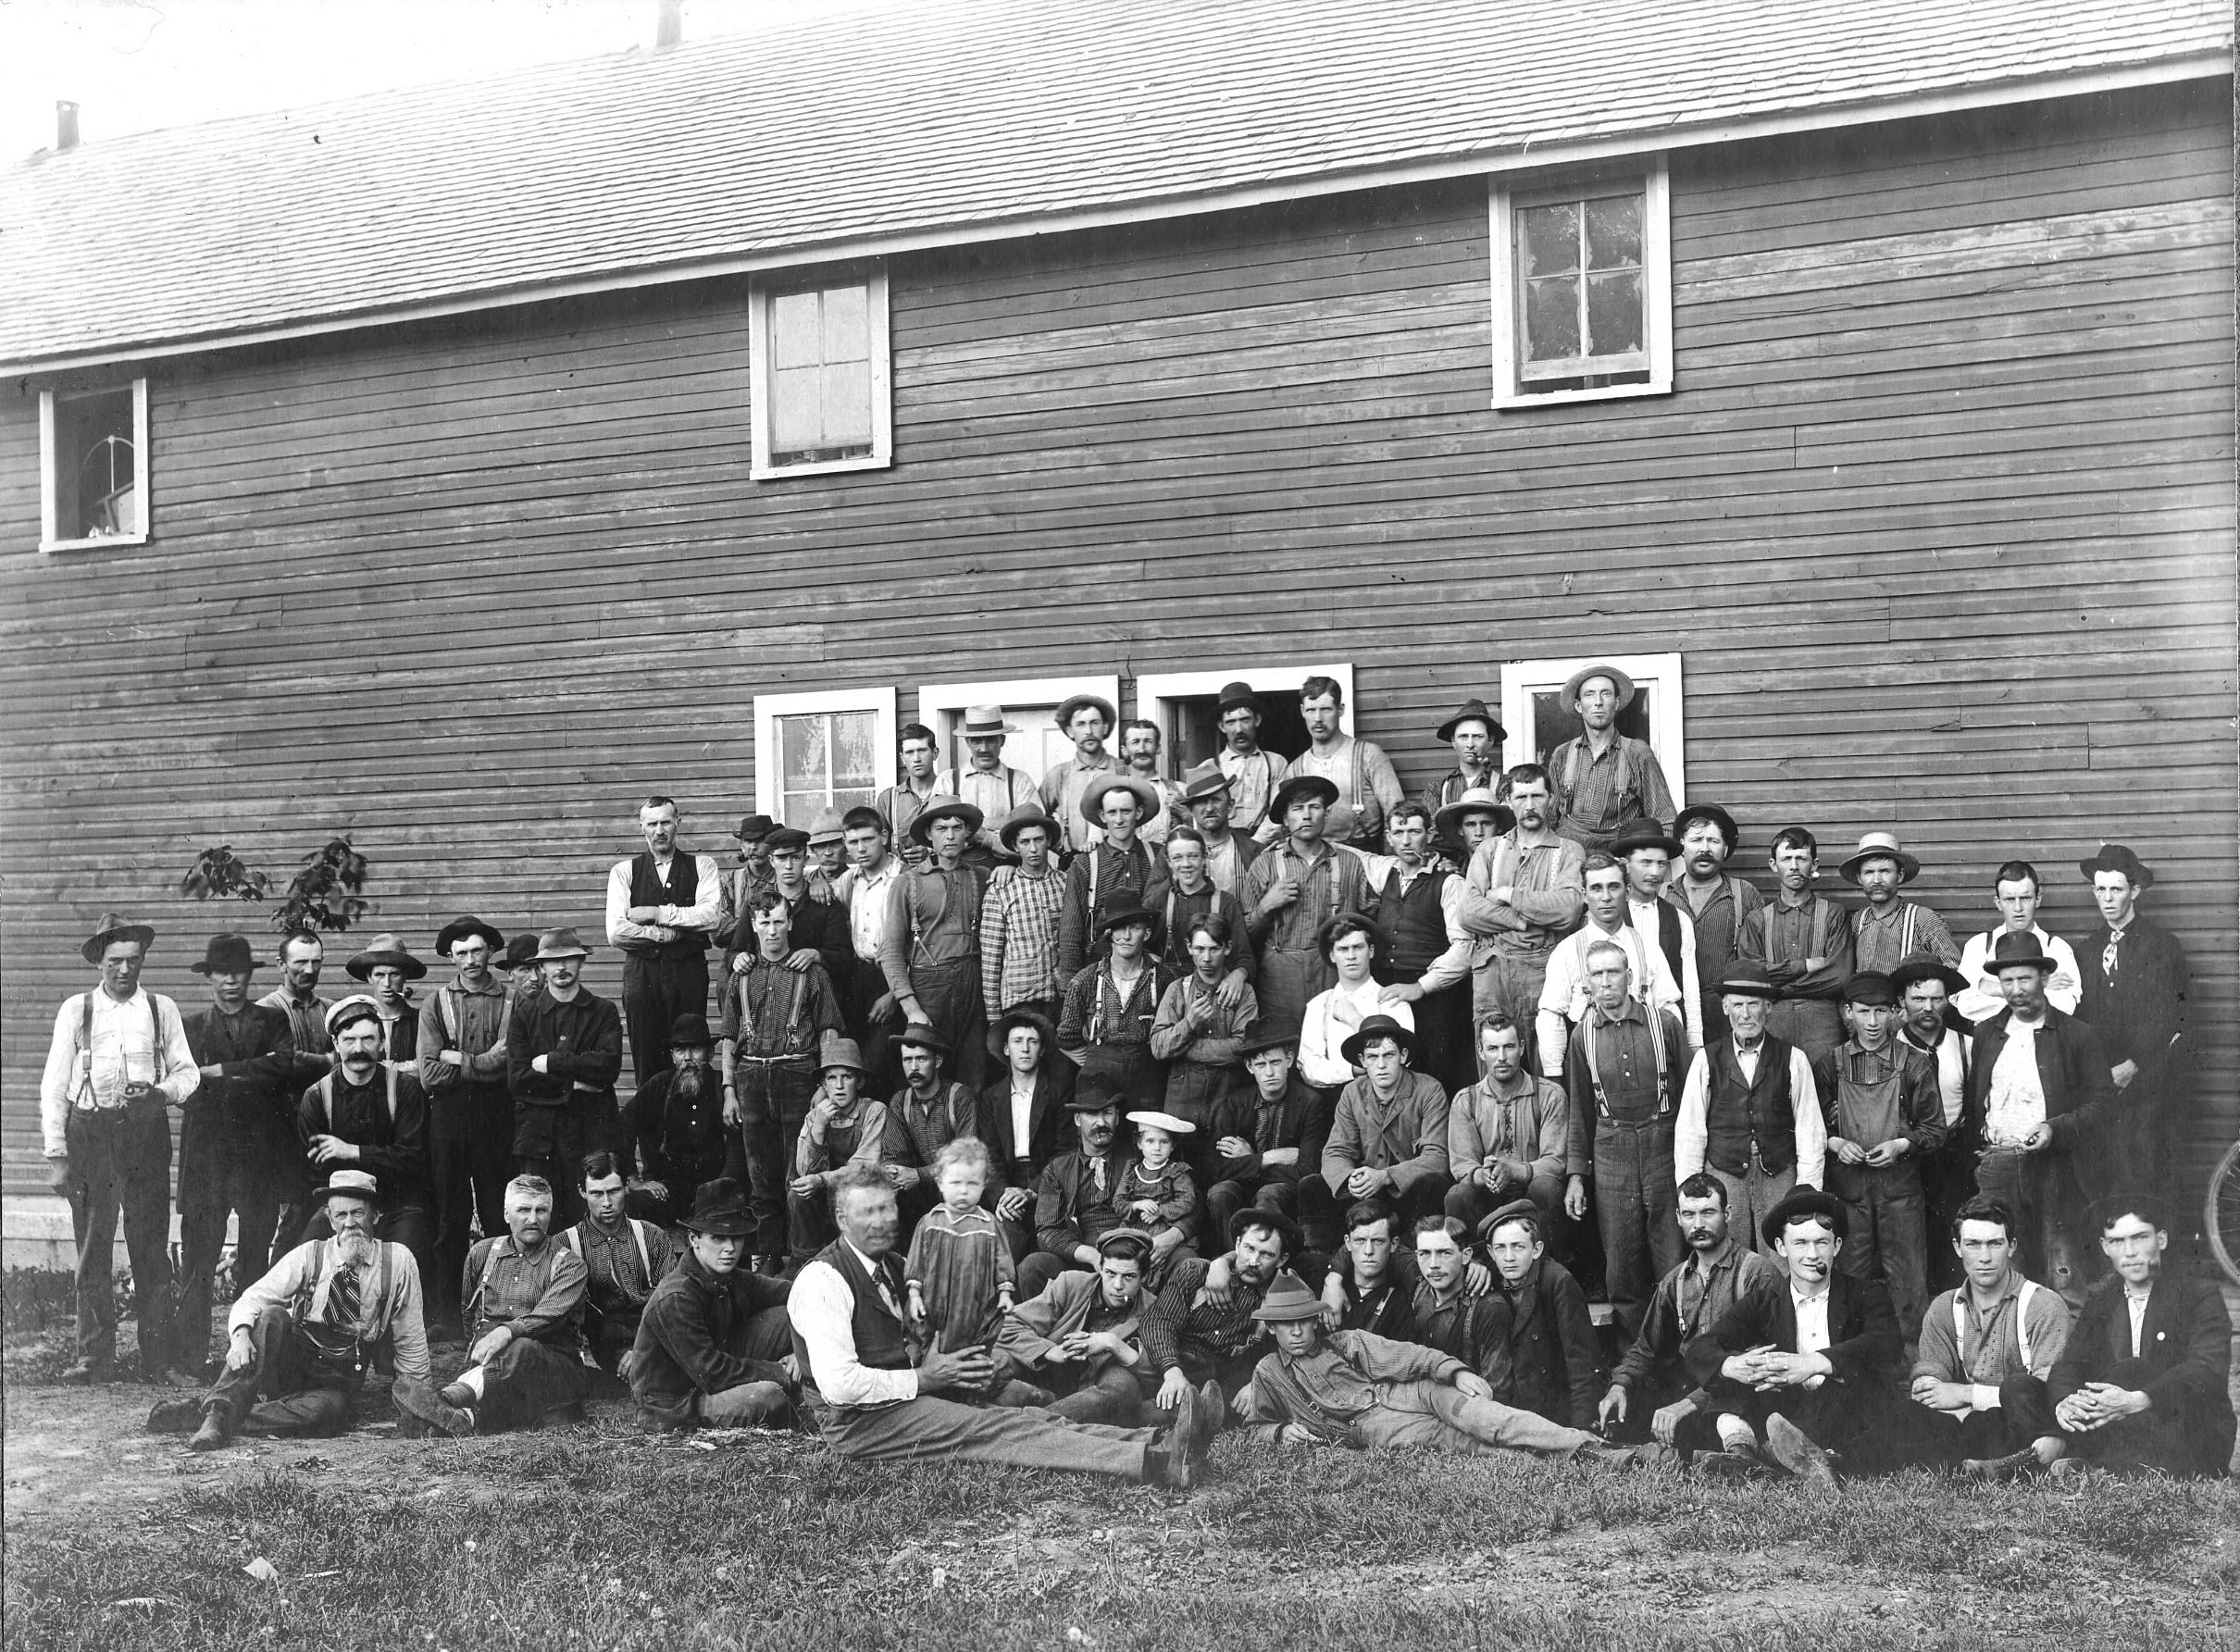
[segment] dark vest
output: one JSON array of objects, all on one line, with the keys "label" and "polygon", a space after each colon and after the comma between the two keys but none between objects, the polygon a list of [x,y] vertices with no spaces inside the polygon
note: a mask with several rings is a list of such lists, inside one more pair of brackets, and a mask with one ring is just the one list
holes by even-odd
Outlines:
[{"label": "dark vest", "polygon": [[[632,860],[630,905],[691,907],[697,897],[697,857],[678,849],[672,855],[669,873],[666,880],[658,874],[654,858],[650,851],[639,852]],[[666,944],[635,941],[623,944],[621,950],[647,955],[703,952],[708,944],[704,931],[684,929]]]},{"label": "dark vest", "polygon": [[1390,967],[1395,975],[1412,980],[1422,975],[1450,942],[1439,897],[1443,877],[1436,872],[1422,872],[1403,893],[1399,888],[1400,871],[1393,870],[1378,898],[1377,918],[1392,936]]},{"label": "dark vest", "polygon": [[[852,1300],[852,1329],[858,1363],[870,1370],[904,1370],[913,1365],[902,1323],[883,1309],[876,1284],[852,1248],[843,1239],[833,1242],[814,1259],[834,1267],[848,1284]],[[796,1329],[792,1335],[795,1355],[805,1383],[819,1388],[805,1342]],[[904,1300],[905,1286],[899,1258],[890,1257],[888,1284],[900,1306]]]},{"label": "dark vest", "polygon": [[1755,1142],[1766,1171],[1777,1174],[1795,1164],[1795,1118],[1789,1070],[1791,1045],[1769,1033],[1762,1040],[1756,1083],[1745,1085],[1731,1038],[1723,1038],[1706,1048],[1709,1079],[1706,1112],[1707,1162],[1729,1175],[1740,1176],[1748,1170],[1751,1144]]},{"label": "dark vest", "polygon": [[1683,984],[1685,980],[1681,913],[1671,902],[1660,900],[1655,903],[1658,911],[1658,941],[1676,984]]}]

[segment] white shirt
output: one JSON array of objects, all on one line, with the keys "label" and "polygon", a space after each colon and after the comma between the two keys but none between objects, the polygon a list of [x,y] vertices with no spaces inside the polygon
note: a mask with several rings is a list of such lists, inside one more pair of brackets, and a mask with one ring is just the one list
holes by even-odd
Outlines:
[{"label": "white shirt", "polygon": [[[1965,1060],[1961,1034],[1948,1027],[1943,1029],[1941,1040],[1932,1052],[1936,1063],[1939,1091],[1946,1124],[1949,1127],[1957,1123],[1964,1100]],[[1901,1037],[1910,1049],[1921,1049],[1910,1033],[1901,1033]]]},{"label": "white shirt", "polygon": [[[834,1406],[880,1406],[918,1397],[916,1370],[886,1371],[864,1367],[857,1360],[852,1329],[854,1297],[847,1281],[831,1264],[817,1259],[806,1264],[794,1282],[787,1305],[789,1319],[808,1354],[810,1366],[824,1399]],[[877,1266],[856,1249],[866,1273],[877,1278]],[[802,1373],[805,1382],[812,1372]]]},{"label": "white shirt", "polygon": [[[1792,1283],[1791,1291],[1798,1325],[1797,1352],[1801,1355],[1824,1353],[1832,1340],[1829,1326],[1830,1292],[1824,1289],[1813,1298],[1802,1295]],[[1810,1390],[1821,1387],[1826,1379],[1822,1374],[1807,1378],[1802,1386]]]},{"label": "white shirt", "polygon": [[[67,1158],[67,1122],[73,1106],[103,1111],[125,1106],[123,1091],[128,1082],[154,1083],[170,1104],[181,1103],[200,1087],[200,1074],[174,1001],[136,987],[131,997],[119,1002],[102,987],[67,999],[56,1015],[40,1091],[44,1154],[49,1158]],[[89,997],[92,1002],[89,1089],[87,1052],[79,1048]]]},{"label": "white shirt", "polygon": [[1014,1070],[1011,1087],[1012,1137],[1014,1154],[1025,1158],[1029,1150],[1031,1116],[1035,1080],[1033,1076],[1023,1078]]},{"label": "white shirt", "polygon": [[2010,1017],[2006,1026],[2006,1037],[1993,1069],[1986,1096],[1985,1135],[1989,1145],[2017,1149],[2034,1128],[2047,1121],[2046,1102],[2035,1056],[2035,1038],[2045,1023],[2025,1024]]},{"label": "white shirt", "polygon": [[1232,829],[1218,846],[1208,842],[1206,855],[1206,866],[1209,880],[1224,892],[1236,895],[1245,868],[1237,847],[1237,834]]},{"label": "white shirt", "polygon": [[[659,943],[676,939],[676,930],[713,931],[719,925],[725,902],[724,880],[713,856],[696,853],[692,857],[697,877],[694,903],[688,908],[664,902],[657,907],[655,923],[649,925],[633,922],[627,915],[632,902],[634,856],[617,863],[610,872],[606,903],[606,933],[610,944],[631,942]],[[675,855],[667,863],[656,859],[656,867],[665,877]]]},{"label": "white shirt", "polygon": [[[1969,984],[1950,1000],[1970,1021],[1980,1023],[2008,1007],[1987,965],[1998,930],[1973,935],[1963,947],[1958,970]],[[2072,949],[2067,942],[2035,926],[2028,933],[2035,937],[2044,955],[2055,962],[2055,974],[2067,974],[2074,983],[2084,979]],[[2081,1001],[2081,986],[2058,990],[2048,985],[2045,995],[2052,1007],[2073,1016]]]},{"label": "white shirt", "polygon": [[851,866],[835,885],[835,893],[848,904],[852,943],[858,959],[877,964],[880,943],[885,935],[893,887],[903,866],[899,858],[889,854],[877,872],[866,873],[861,866]]},{"label": "white shirt", "polygon": [[1700,1007],[1692,994],[1684,1005],[1682,991],[1650,930],[1648,935],[1627,925],[1613,932],[1604,932],[1590,919],[1585,927],[1559,942],[1550,955],[1538,1004],[1537,1026],[1544,1075],[1561,1082],[1570,1025],[1584,1018],[1589,1000],[1585,956],[1588,948],[1603,940],[1621,947],[1629,958],[1634,997],[1642,998],[1645,983],[1651,1011],[1670,1011],[1682,1021],[1691,1051],[1701,1049]]},{"label": "white shirt", "polygon": [[1299,1072],[1307,1082],[1325,1087],[1341,1087],[1355,1078],[1357,1069],[1342,1055],[1341,1047],[1368,1015],[1385,1013],[1412,1032],[1416,1026],[1412,1005],[1381,1002],[1382,987],[1372,978],[1356,987],[1336,986],[1315,996],[1308,1004],[1302,1017],[1298,1062]]},{"label": "white shirt", "polygon": [[[1810,1061],[1801,1049],[1791,1045],[1789,1078],[1793,1113],[1797,1185],[1821,1188],[1824,1172],[1826,1132]],[[1709,1051],[1699,1051],[1691,1061],[1675,1119],[1674,1150],[1675,1185],[1704,1170],[1708,1149]],[[1747,1081],[1754,1083],[1764,1046],[1763,1039],[1749,1052],[1736,1047],[1737,1064]]]},{"label": "white shirt", "polygon": [[2146,1298],[2134,1296],[2127,1289],[2125,1295],[2130,1326],[2132,1357],[2135,1360],[2141,1358],[2144,1319],[2151,1299],[2151,1294]]},{"label": "white shirt", "polygon": [[[1678,982],[1685,1006],[1684,1020],[1691,1048],[1699,1050],[1703,1042],[1699,970],[1695,925],[1682,913],[1683,921],[1677,925],[1681,946],[1682,963]],[[1661,942],[1661,913],[1676,909],[1661,898],[1638,899],[1627,888],[1627,912],[1631,926],[1649,939],[1653,950],[1662,956]]]},{"label": "white shirt", "polygon": [[[1438,991],[1471,975],[1473,939],[1463,926],[1462,913],[1469,888],[1463,877],[1437,870],[1427,863],[1406,876],[1403,888],[1422,876],[1440,876],[1440,905],[1449,942],[1414,984],[1426,994]],[[1349,846],[1341,846],[1364,863],[1370,891],[1380,894],[1393,875],[1402,870],[1399,857],[1363,852]]]}]

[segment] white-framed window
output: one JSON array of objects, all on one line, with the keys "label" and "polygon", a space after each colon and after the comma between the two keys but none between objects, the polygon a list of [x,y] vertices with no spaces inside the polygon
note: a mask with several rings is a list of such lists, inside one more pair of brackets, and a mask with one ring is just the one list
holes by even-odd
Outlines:
[{"label": "white-framed window", "polygon": [[1311,743],[1299,711],[1300,687],[1311,677],[1327,677],[1338,683],[1345,700],[1339,727],[1350,735],[1355,722],[1352,665],[1349,663],[1293,660],[1239,665],[1222,670],[1142,675],[1137,681],[1138,715],[1162,727],[1164,753],[1171,774],[1176,777],[1217,754],[1225,742],[1218,725],[1217,701],[1222,689],[1239,680],[1252,688],[1262,714],[1260,745],[1287,758],[1299,756]]},{"label": "white-framed window", "polygon": [[809,272],[760,279],[750,288],[751,475],[757,479],[884,467],[892,464],[888,282],[883,267],[839,272]]},{"label": "white-framed window", "polygon": [[1668,170],[1660,156],[1648,169],[1527,183],[1497,178],[1490,190],[1495,408],[1512,408],[1553,403],[1669,393],[1673,387]]},{"label": "white-framed window", "polygon": [[1686,805],[1682,656],[1674,652],[1507,662],[1501,667],[1501,720],[1509,734],[1504,754],[1507,764],[1545,764],[1555,748],[1584,731],[1574,707],[1563,702],[1562,689],[1573,674],[1595,663],[1612,665],[1632,678],[1636,692],[1633,701],[1617,714],[1617,731],[1647,741],[1655,753],[1676,805]]},{"label": "white-framed window", "polygon": [[[1074,756],[1073,743],[1052,719],[1058,705],[1075,694],[1096,695],[1118,709],[1119,678],[1110,675],[920,685],[918,691],[918,720],[933,729],[938,737],[937,770],[963,769],[970,759],[957,732],[968,706],[999,705],[1018,731],[1004,737],[1002,761],[1039,782],[1050,769]],[[1117,729],[1108,732],[1107,750],[1117,755]]]},{"label": "white-framed window", "polygon": [[890,687],[757,695],[754,700],[756,808],[787,825],[806,829],[822,810],[869,804],[879,789],[895,783],[896,690]]},{"label": "white-framed window", "polygon": [[145,542],[148,537],[149,461],[147,381],[143,378],[98,388],[43,391],[40,401],[42,485],[42,551]]}]

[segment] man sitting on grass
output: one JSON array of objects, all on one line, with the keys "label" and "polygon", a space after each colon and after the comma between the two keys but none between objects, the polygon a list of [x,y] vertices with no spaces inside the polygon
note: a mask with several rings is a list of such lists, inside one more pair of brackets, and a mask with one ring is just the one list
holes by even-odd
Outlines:
[{"label": "man sitting on grass", "polygon": [[1038,1297],[1017,1304],[1004,1319],[997,1345],[1008,1378],[1039,1386],[1057,1396],[1050,1410],[1069,1420],[1128,1424],[1139,1415],[1144,1392],[1138,1373],[1145,1367],[1139,1338],[1144,1274],[1151,1254],[1151,1236],[1139,1228],[1110,1229],[1095,1242],[1101,1262],[1094,1275],[1073,1270],[1056,1276]]},{"label": "man sitting on grass", "polygon": [[790,1397],[798,1388],[786,1305],[790,1286],[741,1266],[759,1224],[745,1189],[734,1179],[719,1178],[700,1186],[694,1206],[683,1223],[690,1237],[687,1253],[655,1287],[638,1324],[627,1371],[641,1416],[652,1429],[780,1425],[790,1414]]}]

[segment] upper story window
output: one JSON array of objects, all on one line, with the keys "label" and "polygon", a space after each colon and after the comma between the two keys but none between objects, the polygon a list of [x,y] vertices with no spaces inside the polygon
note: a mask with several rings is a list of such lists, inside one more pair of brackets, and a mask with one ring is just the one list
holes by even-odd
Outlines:
[{"label": "upper story window", "polygon": [[1661,164],[1647,172],[1525,189],[1497,181],[1492,192],[1493,306],[1497,407],[1669,392],[1672,388],[1670,235],[1668,176]]},{"label": "upper story window", "polygon": [[887,279],[882,268],[840,278],[777,279],[754,286],[751,301],[753,475],[755,478],[886,466],[891,463]]},{"label": "upper story window", "polygon": [[124,384],[78,391],[46,391],[41,396],[43,550],[115,543],[143,543],[147,538],[148,461],[146,382],[143,378]]}]

